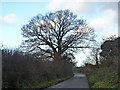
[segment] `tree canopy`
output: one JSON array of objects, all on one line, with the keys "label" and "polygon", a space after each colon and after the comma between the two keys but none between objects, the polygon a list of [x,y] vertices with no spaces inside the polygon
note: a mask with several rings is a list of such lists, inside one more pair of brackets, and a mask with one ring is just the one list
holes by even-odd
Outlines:
[{"label": "tree canopy", "polygon": [[43,15],[39,14],[31,19],[28,24],[24,25],[22,28],[23,33],[23,37],[25,37],[24,44],[23,42],[23,47],[25,47],[25,49],[30,51],[31,52],[37,53],[48,56],[49,57],[53,58],[56,56],[62,56],[66,53],[70,53],[74,51],[74,52],[80,48],[84,48],[89,47],[92,41],[94,41],[94,30],[87,25],[85,20],[77,18],[77,15],[75,15],[71,12],[68,10],[59,10],[54,13],[50,12],[45,15]]},{"label": "tree canopy", "polygon": [[101,46],[102,52],[99,54],[104,57],[113,56],[120,56],[118,55],[120,51],[120,37],[119,37],[117,38],[116,38],[112,40],[110,39],[111,40],[106,40]]}]

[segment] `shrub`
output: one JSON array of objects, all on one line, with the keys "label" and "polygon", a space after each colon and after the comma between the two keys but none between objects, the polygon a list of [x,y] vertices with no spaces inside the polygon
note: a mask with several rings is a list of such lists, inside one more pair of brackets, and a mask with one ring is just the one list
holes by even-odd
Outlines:
[{"label": "shrub", "polygon": [[107,82],[99,81],[100,82],[96,82],[92,87],[93,88],[111,88],[111,84]]}]

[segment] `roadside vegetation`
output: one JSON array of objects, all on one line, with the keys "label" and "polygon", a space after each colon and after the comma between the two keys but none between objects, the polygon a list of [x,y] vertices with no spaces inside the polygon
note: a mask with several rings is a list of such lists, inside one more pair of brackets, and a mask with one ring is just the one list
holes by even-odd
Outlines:
[{"label": "roadside vegetation", "polygon": [[[33,85],[32,88],[43,88],[41,89],[48,88],[49,87],[57,84],[64,81],[73,77],[73,75],[69,75],[69,76],[61,78],[60,78],[53,80],[39,83],[39,82]],[[29,87],[28,86],[28,88],[29,88]]]},{"label": "roadside vegetation", "polygon": [[105,68],[96,69],[96,70],[91,72],[87,74],[90,86],[92,87],[90,88],[119,88],[120,83],[118,79],[118,73],[116,72],[112,72],[114,71],[107,67],[106,68],[104,67]]},{"label": "roadside vegetation", "polygon": [[70,61],[70,57],[69,60],[67,58],[63,58],[65,59],[58,62],[47,60],[48,59],[44,60],[35,57],[31,54],[26,54],[17,50],[3,49],[2,52],[2,72],[2,81],[3,79],[2,86],[4,88],[43,88],[48,87],[55,84],[59,82],[67,79],[71,77],[72,77],[72,68],[74,64],[74,63]]},{"label": "roadside vegetation", "polygon": [[[120,90],[120,70],[118,69],[119,65],[120,53],[120,37],[112,38],[114,37],[108,37],[110,38],[106,39],[100,47],[101,47],[101,52],[97,55],[99,55],[99,60],[98,58],[99,64],[90,64],[93,62],[87,61],[91,59],[89,59],[86,61],[85,66],[82,67],[78,69],[78,72],[82,73],[81,72],[86,74],[91,88],[93,89],[100,88],[114,88],[118,89],[119,88]],[[92,59],[92,61],[97,61],[94,59],[96,58]]]},{"label": "roadside vegetation", "polygon": [[21,29],[24,39],[19,49],[11,50],[6,48],[2,49],[2,69],[3,73],[2,78],[3,88],[43,88],[61,81],[66,79],[73,74],[73,66],[75,66],[75,59],[74,55],[79,49],[80,48],[89,48],[90,43],[94,41],[95,34],[93,29],[87,25],[86,21],[81,19],[78,19],[77,16],[68,10],[58,10],[60,11],[46,13],[45,15],[39,14],[33,17],[27,24],[23,25]]},{"label": "roadside vegetation", "polygon": [[90,55],[86,61],[85,62],[85,66],[78,68],[77,71],[78,72],[86,73],[87,76],[90,84],[91,88],[118,88],[120,83],[120,80],[118,79],[120,75],[120,70],[118,69],[119,65],[118,64],[120,56],[120,37],[111,37],[107,39],[101,44],[97,44],[95,39],[96,37],[95,33],[93,29],[87,25],[86,21],[81,19],[78,19],[77,16],[68,10],[60,10],[53,13],[51,12],[46,13],[45,15],[39,14],[35,16],[26,24],[21,28],[24,39],[19,49],[14,49],[14,50],[3,48],[2,51],[2,87],[5,88],[46,88],[57,83],[72,77],[73,73],[73,68],[76,64],[74,55],[79,51],[88,48],[86,49],[91,49]]}]

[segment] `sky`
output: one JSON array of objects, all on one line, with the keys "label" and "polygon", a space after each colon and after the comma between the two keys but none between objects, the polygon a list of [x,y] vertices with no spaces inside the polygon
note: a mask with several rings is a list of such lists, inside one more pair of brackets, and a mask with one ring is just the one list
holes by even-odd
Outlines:
[{"label": "sky", "polygon": [[[79,19],[83,19],[87,21],[87,24],[95,30],[95,34],[97,35],[97,39],[99,42],[102,41],[102,38],[107,37],[113,35],[118,35],[118,0],[89,0],[89,3],[88,0],[0,0],[0,45],[4,44],[3,45],[8,47],[9,48],[15,48],[19,47],[22,42],[23,38],[21,32],[22,34],[22,29],[21,31],[22,26],[28,23],[32,18],[38,14],[46,15],[45,14],[45,13],[50,12],[54,12],[58,10],[61,10],[68,9],[78,16]],[[83,64],[82,62],[86,59],[86,56],[82,53],[80,52],[75,55],[77,63],[77,66],[79,66]]]}]

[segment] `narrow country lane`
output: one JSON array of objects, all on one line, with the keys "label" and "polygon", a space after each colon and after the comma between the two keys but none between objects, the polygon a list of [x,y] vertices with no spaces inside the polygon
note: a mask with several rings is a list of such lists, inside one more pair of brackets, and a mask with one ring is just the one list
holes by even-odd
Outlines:
[{"label": "narrow country lane", "polygon": [[50,87],[47,89],[56,88],[85,88],[89,89],[89,85],[85,74],[75,74],[74,77],[73,77],[70,79],[62,82],[56,85]]}]

